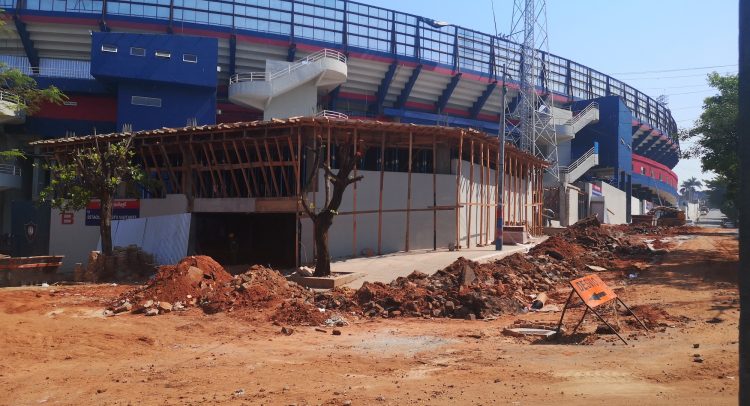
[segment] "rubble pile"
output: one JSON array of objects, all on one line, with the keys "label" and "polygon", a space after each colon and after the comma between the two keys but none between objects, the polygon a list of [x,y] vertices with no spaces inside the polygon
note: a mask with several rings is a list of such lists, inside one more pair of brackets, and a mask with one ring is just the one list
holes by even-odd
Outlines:
[{"label": "rubble pile", "polygon": [[528,254],[516,254],[488,263],[478,263],[462,258],[431,276],[416,271],[407,277],[400,277],[388,284],[367,282],[357,291],[341,289],[316,294],[315,302],[321,308],[360,313],[369,317],[396,317],[400,316],[481,319],[494,317],[501,314],[516,313],[528,306],[532,299],[541,293],[554,292],[556,286],[569,280],[584,272],[588,264],[617,268],[617,260],[651,255],[646,244],[634,243],[618,230],[601,226],[594,216],[583,220],[562,233],[551,238],[531,249]]},{"label": "rubble pile", "polygon": [[183,259],[176,265],[162,266],[154,277],[144,286],[126,293],[109,306],[108,310],[115,314],[127,311],[149,315],[161,314],[191,307],[199,307],[206,313],[211,314],[225,311],[229,312],[241,310],[270,310],[272,319],[280,322],[300,324],[311,323],[318,324],[327,317],[312,304],[312,292],[294,283],[290,283],[277,271],[261,266],[253,266],[247,272],[234,276],[230,274],[219,264],[209,256],[191,256]]}]

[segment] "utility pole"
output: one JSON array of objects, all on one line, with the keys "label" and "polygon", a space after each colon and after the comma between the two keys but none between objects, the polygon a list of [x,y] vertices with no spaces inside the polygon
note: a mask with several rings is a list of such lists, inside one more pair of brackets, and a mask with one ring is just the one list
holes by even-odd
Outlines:
[{"label": "utility pole", "polygon": [[739,210],[739,231],[740,235],[739,248],[740,255],[739,280],[740,306],[739,337],[739,405],[750,405],[750,234],[750,0],[740,0],[739,5],[739,118],[738,127],[740,175]]}]

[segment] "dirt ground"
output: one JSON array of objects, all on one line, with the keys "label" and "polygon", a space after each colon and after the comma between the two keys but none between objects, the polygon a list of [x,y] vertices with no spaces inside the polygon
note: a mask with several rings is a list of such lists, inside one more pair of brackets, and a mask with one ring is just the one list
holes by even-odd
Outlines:
[{"label": "dirt ground", "polygon": [[[737,334],[739,312],[736,279],[738,252],[736,235],[719,229],[707,229],[694,235],[673,237],[667,245],[669,252],[633,276],[610,272],[600,274],[652,328],[647,334],[619,316],[628,346],[610,334],[592,334],[599,324],[593,317],[587,318],[576,335],[560,342],[508,337],[501,331],[515,321],[556,322],[561,314],[530,313],[487,321],[436,319],[382,319],[354,321],[337,336],[308,327],[295,327],[292,336],[279,333],[282,327],[264,322],[251,322],[223,313],[207,316],[197,309],[155,317],[132,314],[103,317],[104,304],[132,286],[97,285],[41,288],[6,288],[0,290],[0,363],[0,404],[17,405],[59,404],[140,405],[214,404],[319,405],[416,405],[567,404],[600,403],[630,405],[637,404],[721,405],[737,404]],[[578,306],[564,320],[570,332],[583,311]],[[569,290],[565,289],[554,296],[560,307]],[[703,362],[694,362],[697,353]]]}]

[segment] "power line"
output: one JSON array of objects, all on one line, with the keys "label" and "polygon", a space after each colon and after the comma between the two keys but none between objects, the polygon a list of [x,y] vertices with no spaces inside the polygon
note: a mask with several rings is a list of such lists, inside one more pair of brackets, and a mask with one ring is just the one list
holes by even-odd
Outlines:
[{"label": "power line", "polygon": [[614,74],[622,75],[656,73],[669,72],[689,71],[694,70],[710,69],[729,67],[735,67],[739,65],[735,64],[730,64],[728,65],[721,65],[698,67],[683,68],[671,69],[659,70],[641,71],[623,72],[611,73]]},{"label": "power line", "polygon": [[[664,76],[644,77],[640,77],[626,78],[627,81],[646,80],[653,79],[657,80],[666,79],[678,78],[695,77],[705,77],[709,74],[705,73],[699,74],[682,75],[672,76]],[[724,72],[723,75],[730,74],[737,74],[737,72]]]}]

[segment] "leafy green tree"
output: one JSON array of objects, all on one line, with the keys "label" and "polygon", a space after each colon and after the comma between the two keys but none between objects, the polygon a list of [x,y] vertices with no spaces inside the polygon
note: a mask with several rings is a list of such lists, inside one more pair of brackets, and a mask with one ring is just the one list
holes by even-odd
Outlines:
[{"label": "leafy green tree", "polygon": [[730,194],[729,191],[731,187],[729,179],[718,174],[716,177],[706,182],[708,206],[720,209],[723,214],[732,219],[736,220],[738,217],[738,211],[735,200],[736,196]]},{"label": "leafy green tree", "polygon": [[102,253],[106,256],[112,255],[111,221],[114,198],[121,184],[144,184],[145,174],[139,166],[133,163],[134,152],[132,148],[132,136],[119,142],[97,142],[94,146],[82,148],[68,153],[61,162],[55,162],[47,166],[51,173],[50,183],[40,194],[40,201],[49,202],[52,207],[65,211],[83,210],[92,198],[98,198],[101,202],[100,234],[102,243]]},{"label": "leafy green tree", "polygon": [[738,132],[738,106],[739,80],[736,74],[723,76],[713,72],[708,77],[709,84],[716,89],[719,93],[704,99],[703,111],[694,128],[684,131],[680,137],[684,140],[695,141],[692,147],[683,152],[683,158],[701,158],[703,171],[713,171],[720,177],[726,186],[725,196],[728,201],[733,201],[737,195],[739,185]]},{"label": "leafy green tree", "polygon": [[47,103],[60,104],[67,99],[63,92],[54,85],[44,89],[39,89],[35,80],[18,69],[8,67],[4,65],[0,65],[0,89],[8,94],[7,101],[15,102],[17,111],[24,114],[31,115],[37,112],[43,103]]}]

